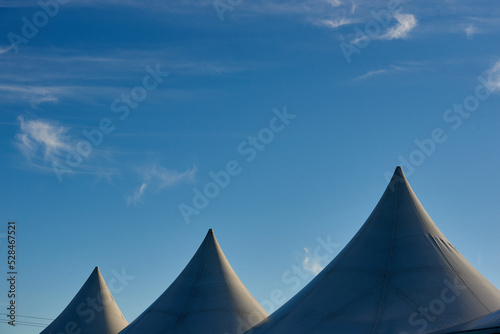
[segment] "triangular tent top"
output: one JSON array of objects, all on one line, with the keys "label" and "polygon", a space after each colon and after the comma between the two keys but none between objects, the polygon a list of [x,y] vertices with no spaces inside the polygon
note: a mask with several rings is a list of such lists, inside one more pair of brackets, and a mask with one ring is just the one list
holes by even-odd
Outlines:
[{"label": "triangular tent top", "polygon": [[251,334],[287,334],[291,333],[312,334],[393,334],[426,333],[456,325],[485,315],[500,308],[500,292],[467,261],[444,236],[428,215],[413,192],[400,167],[398,166],[390,183],[376,207],[359,231],[337,257],[300,292],[262,323],[252,330]]},{"label": "triangular tent top", "polygon": [[97,266],[82,287],[70,303],[54,321],[41,332],[41,334],[75,333],[84,334],[117,334],[128,324],[113,298]]},{"label": "triangular tent top", "polygon": [[238,334],[243,333],[266,317],[267,313],[257,302],[242,283],[233,270],[222,251],[212,231],[210,229],[203,242],[189,263],[177,278],[160,297],[120,334],[128,334]]}]

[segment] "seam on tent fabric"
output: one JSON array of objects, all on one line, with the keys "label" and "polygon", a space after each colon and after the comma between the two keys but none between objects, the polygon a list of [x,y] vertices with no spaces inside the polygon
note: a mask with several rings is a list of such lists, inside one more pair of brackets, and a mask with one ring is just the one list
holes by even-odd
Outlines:
[{"label": "seam on tent fabric", "polygon": [[[442,242],[445,243],[443,239],[446,239],[442,233],[432,220],[418,199],[409,185],[410,192],[410,196],[416,200],[411,202],[414,211],[418,216],[420,221],[426,223],[424,226],[424,230],[427,231],[427,218],[431,220],[431,223],[435,226],[432,226],[440,232],[440,237],[436,237],[431,233],[425,233],[426,238],[431,242],[436,250],[441,254],[443,258],[446,262],[452,269],[455,276],[459,278],[462,283],[466,285],[468,289],[473,296],[486,310],[491,312],[488,307],[486,307],[469,285],[462,277],[460,272],[452,261],[436,239],[437,238]],[[427,213],[427,217],[423,217],[418,209],[416,203],[420,204],[420,208],[426,213]]]},{"label": "seam on tent fabric", "polygon": [[[281,322],[292,315],[293,310],[299,307],[301,303],[305,301],[314,289],[314,286],[318,285],[327,277],[329,273],[336,272],[340,272],[345,270],[337,270],[333,268],[338,265],[338,262],[342,260],[346,253],[359,242],[364,231],[368,228],[369,222],[376,216],[380,209],[380,205],[388,190],[386,189],[380,200],[377,203],[375,207],[359,230],[341,252],[324,268],[322,272],[311,280],[307,285],[288,301],[279,309],[269,316],[273,318],[272,324],[268,325],[269,329],[277,326]],[[332,316],[328,314],[322,317],[322,319],[327,319]],[[358,270],[361,272],[366,272],[373,273],[371,270]],[[291,307],[286,307],[287,312],[283,311],[287,305],[294,305]],[[346,304],[348,305],[352,304],[352,302]],[[342,312],[336,312],[340,314]]]},{"label": "seam on tent fabric", "polygon": [[462,277],[460,273],[452,262],[448,257],[446,253],[442,251],[440,246],[436,240],[432,237],[430,239],[439,250],[443,256],[443,257],[453,270],[455,275],[459,278],[461,282],[467,286],[468,290],[478,302],[486,311],[491,312],[492,312],[481,300],[470,286]]},{"label": "seam on tent fabric", "polygon": [[[193,288],[187,302],[185,307],[177,321],[176,325],[172,333],[173,334],[177,333],[179,327],[182,322],[191,303],[195,294],[196,288],[197,285],[203,272],[207,251],[208,253],[208,247],[203,247],[205,248],[203,254],[201,263],[195,280],[193,284]],[[207,242],[209,237],[210,236],[206,236]]]},{"label": "seam on tent fabric", "polygon": [[385,305],[387,297],[386,294],[387,294],[390,277],[390,271],[392,267],[393,258],[393,254],[395,243],[397,215],[400,203],[400,197],[401,186],[398,181],[396,188],[396,204],[394,208],[393,216],[392,229],[392,235],[388,261],[385,272],[384,286],[382,292],[381,300],[378,309],[377,315],[372,328],[371,333],[376,333],[380,325],[380,320],[385,310]]},{"label": "seam on tent fabric", "polygon": [[[448,256],[447,252],[443,251],[443,249],[436,239],[437,237],[430,233],[425,234],[426,237],[440,254],[453,271],[453,274],[460,279],[461,282],[466,285],[468,289],[473,296],[479,303],[485,309],[489,312],[491,311],[481,300],[467,282],[462,277],[461,273],[453,262]],[[427,223],[427,218],[431,220],[431,223],[435,226],[431,226],[438,230],[443,238],[447,240],[446,238],[432,220],[432,219],[428,214],[425,209],[420,202],[409,185],[411,190],[410,195],[415,198],[416,201],[411,202],[415,213],[416,213],[420,221]],[[426,213],[427,213],[427,217],[423,217],[417,207],[416,203],[420,204],[421,209]],[[438,239],[445,244],[445,241],[441,238]],[[424,226],[427,231],[427,224]],[[453,245],[452,247],[459,253]],[[451,244],[448,240],[448,244],[452,245]]]},{"label": "seam on tent fabric", "polygon": [[[378,208],[378,204],[367,220],[356,234],[346,246],[329,264],[300,291],[276,311],[269,316],[273,318],[272,326],[271,324],[269,328],[275,327],[279,323],[292,315],[292,311],[300,306],[300,304],[306,300],[314,289],[314,287],[318,285],[326,278],[328,273],[339,271],[343,271],[333,269],[338,262],[342,260],[342,256],[347,253],[360,240],[361,232],[365,227],[366,223],[370,220],[370,218]],[[283,311],[287,305],[293,305],[292,307],[288,307],[286,312]],[[328,315],[327,315],[321,318],[328,318]],[[332,265],[332,269],[328,268]],[[280,314],[276,313],[280,312]]]},{"label": "seam on tent fabric", "polygon": [[[234,295],[232,289],[237,286],[230,283],[226,283],[229,281],[226,279],[225,279],[226,284],[225,285],[233,305],[234,309],[235,310],[236,310],[237,315],[241,317],[242,312],[241,311],[236,303],[235,293]],[[221,258],[219,257],[220,264],[224,277],[226,278],[226,274],[227,274],[223,265],[222,264]],[[243,320],[248,324],[244,318]],[[237,278],[238,280],[240,279],[238,278]]]},{"label": "seam on tent fabric", "polygon": [[[219,245],[215,245],[216,251],[218,255],[219,266],[220,266],[223,277],[224,275],[224,280],[225,284],[223,284],[226,288],[230,297],[230,299],[237,314],[240,315],[240,311],[236,304],[234,296],[232,292],[232,286],[227,278],[232,275],[227,276],[227,274],[225,265],[229,266],[230,270],[234,271],[234,270],[220,248]],[[234,279],[239,282],[243,285],[239,279],[236,274],[236,278],[232,277]]]},{"label": "seam on tent fabric", "polygon": [[[434,245],[441,254],[445,260],[453,270],[455,275],[459,278],[462,283],[465,284],[470,292],[483,308],[489,312],[493,311],[488,308],[477,295],[475,292],[465,280],[462,276],[461,273],[453,262],[448,256],[447,252],[444,252],[442,248],[436,240],[432,234],[426,235],[426,236]],[[461,253],[449,242],[432,220],[427,214],[428,217],[444,238],[448,242],[447,244],[451,245],[455,251],[461,255]],[[419,217],[422,222],[427,220],[423,219],[416,207],[414,202],[412,202],[415,211]],[[426,212],[421,203],[418,201],[424,212]],[[445,242],[442,238],[439,238],[440,241]]]},{"label": "seam on tent fabric", "polygon": [[[347,303],[342,305],[342,307],[339,307],[337,311],[333,313],[328,314],[325,316],[321,317],[321,321],[320,321],[307,332],[310,333],[314,333],[313,329],[318,328],[322,325],[323,325],[322,321],[325,320],[333,319],[337,316],[343,314],[343,312],[346,308],[351,306],[352,305],[356,305],[360,299],[361,300],[366,299],[367,294],[360,294],[358,298],[354,299]],[[370,293],[368,292],[373,292],[373,289],[367,289],[368,294]]]}]

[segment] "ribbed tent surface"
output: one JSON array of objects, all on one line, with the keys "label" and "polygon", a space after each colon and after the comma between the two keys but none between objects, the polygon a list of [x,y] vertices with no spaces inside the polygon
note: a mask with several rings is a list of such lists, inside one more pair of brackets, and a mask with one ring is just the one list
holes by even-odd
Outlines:
[{"label": "ribbed tent surface", "polygon": [[478,334],[489,334],[500,333],[500,310],[482,317],[448,329],[437,332],[431,334],[459,334],[463,333]]},{"label": "ribbed tent surface", "polygon": [[244,286],[233,270],[222,251],[211,229],[210,229],[203,242],[191,260],[182,272],[164,293],[147,309],[120,334],[241,334],[266,317],[267,313],[258,303]]},{"label": "ribbed tent surface", "polygon": [[376,207],[359,231],[337,257],[300,292],[262,323],[248,332],[254,334],[288,334],[292,333],[309,334],[394,334],[427,333],[457,325],[490,313],[500,308],[500,292],[467,261],[444,236],[425,211],[407,181],[400,167],[398,166],[390,183]]},{"label": "ribbed tent surface", "polygon": [[110,292],[97,266],[82,287],[66,308],[62,312],[41,334],[77,333],[82,334],[117,334],[128,325]]}]

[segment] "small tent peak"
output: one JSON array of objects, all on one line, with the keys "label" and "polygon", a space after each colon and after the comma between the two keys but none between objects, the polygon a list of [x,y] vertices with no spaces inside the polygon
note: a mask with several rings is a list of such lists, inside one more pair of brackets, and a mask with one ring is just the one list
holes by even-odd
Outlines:
[{"label": "small tent peak", "polygon": [[[47,326],[40,334],[60,333],[66,332],[68,328],[68,324],[73,324],[72,329],[78,329],[77,333],[86,334],[117,334],[125,328],[128,324],[122,314],[111,294],[99,270],[97,265],[88,278],[77,293],[66,307],[52,323]],[[99,304],[93,304],[99,306],[102,312],[94,312],[93,320],[89,321],[82,311],[82,305],[89,305],[88,299],[97,300]]]},{"label": "small tent peak", "polygon": [[101,274],[100,270],[98,266],[96,266],[92,272],[90,276],[91,277],[93,277],[97,275],[98,276],[102,275]]},{"label": "small tent peak", "polygon": [[395,176],[404,177],[405,177],[402,169],[401,166],[397,166],[394,173]]}]

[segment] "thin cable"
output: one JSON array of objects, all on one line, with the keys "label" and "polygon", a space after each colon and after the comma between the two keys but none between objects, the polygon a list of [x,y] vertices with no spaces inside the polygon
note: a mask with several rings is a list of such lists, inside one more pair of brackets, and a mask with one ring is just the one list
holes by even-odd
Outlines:
[{"label": "thin cable", "polygon": [[[16,317],[21,317],[37,319],[53,321],[54,319],[39,317],[28,316],[20,315],[16,314]],[[11,314],[4,313],[0,313],[0,315],[9,315]]]}]

